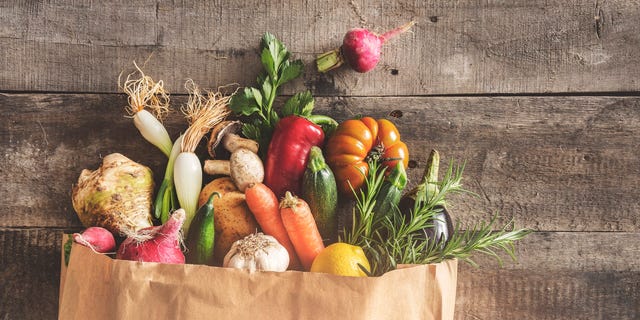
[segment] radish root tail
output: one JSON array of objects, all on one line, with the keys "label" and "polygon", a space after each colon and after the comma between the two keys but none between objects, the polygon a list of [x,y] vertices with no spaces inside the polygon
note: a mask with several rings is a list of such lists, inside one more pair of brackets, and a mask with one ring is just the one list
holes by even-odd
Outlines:
[{"label": "radish root tail", "polygon": [[384,42],[397,35],[405,32],[409,30],[412,26],[416,24],[416,22],[415,21],[411,21],[407,23],[394,29],[387,32],[386,32],[380,36],[380,39]]}]

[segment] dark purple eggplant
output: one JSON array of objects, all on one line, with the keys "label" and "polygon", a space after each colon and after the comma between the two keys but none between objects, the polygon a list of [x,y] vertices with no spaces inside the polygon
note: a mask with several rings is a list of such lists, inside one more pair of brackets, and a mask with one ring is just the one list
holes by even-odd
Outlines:
[{"label": "dark purple eggplant", "polygon": [[428,208],[435,213],[432,220],[430,221],[432,226],[422,229],[421,231],[427,241],[435,243],[441,243],[441,247],[445,246],[454,230],[451,217],[442,200],[437,203],[428,203],[433,200],[433,195],[438,192],[437,181],[440,157],[437,150],[432,150],[428,158],[426,168],[421,182],[414,188],[402,197],[398,206],[405,220],[408,220],[413,211],[419,208]]},{"label": "dark purple eggplant", "polygon": [[450,238],[450,237],[453,232],[453,225],[451,217],[447,209],[443,206],[436,206],[434,209],[439,212],[435,214],[433,222],[433,227],[422,229],[427,239],[436,243],[441,243],[441,246],[444,247]]}]

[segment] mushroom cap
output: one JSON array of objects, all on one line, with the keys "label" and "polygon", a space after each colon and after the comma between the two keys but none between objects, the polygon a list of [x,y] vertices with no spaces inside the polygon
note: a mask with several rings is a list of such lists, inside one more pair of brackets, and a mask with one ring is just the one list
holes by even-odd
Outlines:
[{"label": "mushroom cap", "polygon": [[211,132],[210,138],[207,146],[208,152],[211,158],[214,159],[216,154],[215,150],[222,140],[225,135],[229,133],[236,133],[240,131],[243,125],[241,121],[230,120],[226,120],[221,122],[214,127]]}]

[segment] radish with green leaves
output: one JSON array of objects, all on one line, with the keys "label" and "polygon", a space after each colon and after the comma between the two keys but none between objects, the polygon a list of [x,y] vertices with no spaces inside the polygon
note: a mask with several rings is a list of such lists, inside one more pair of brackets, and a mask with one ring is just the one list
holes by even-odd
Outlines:
[{"label": "radish with green leaves", "polygon": [[393,37],[410,29],[416,23],[413,21],[380,35],[363,28],[357,28],[349,30],[345,36],[341,47],[328,52],[324,53],[317,57],[316,61],[317,67],[320,72],[326,72],[339,67],[345,62],[354,70],[361,73],[367,72],[375,68],[379,61],[382,47],[384,43]]}]

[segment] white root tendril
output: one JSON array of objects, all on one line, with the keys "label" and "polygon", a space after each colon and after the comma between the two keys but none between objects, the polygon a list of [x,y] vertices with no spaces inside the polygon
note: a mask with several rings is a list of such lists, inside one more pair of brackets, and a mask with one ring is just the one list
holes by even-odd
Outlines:
[{"label": "white root tendril", "polygon": [[84,238],[84,236],[80,233],[76,233],[73,238],[75,242],[76,242],[82,245],[91,249],[94,253],[99,254],[113,254],[116,252],[107,252],[101,253],[103,252],[98,252],[92,244]]},{"label": "white root tendril", "polygon": [[[169,112],[169,104],[170,100],[168,92],[164,88],[163,80],[156,82],[149,76],[144,74],[140,67],[133,61],[137,70],[132,73],[128,74],[123,84],[121,82],[122,72],[118,80],[118,85],[128,96],[129,105],[125,109],[130,116],[134,115],[145,108],[150,110],[161,122]],[[140,78],[135,77],[138,73]]]},{"label": "white root tendril", "polygon": [[[136,245],[139,245],[147,241],[164,236],[170,235],[162,232],[164,225],[160,225],[137,230],[137,231],[131,228],[127,229],[123,234],[125,237],[133,239]],[[183,230],[181,229],[177,233],[177,238],[179,245],[184,246]]]},{"label": "white root tendril", "polygon": [[231,112],[228,106],[231,96],[225,95],[221,92],[220,88],[215,92],[205,90],[203,91],[190,79],[185,83],[185,87],[189,94],[189,98],[187,104],[182,107],[181,110],[190,125],[186,131],[181,146],[181,152],[194,152],[203,137],[217,124],[223,121]]}]

